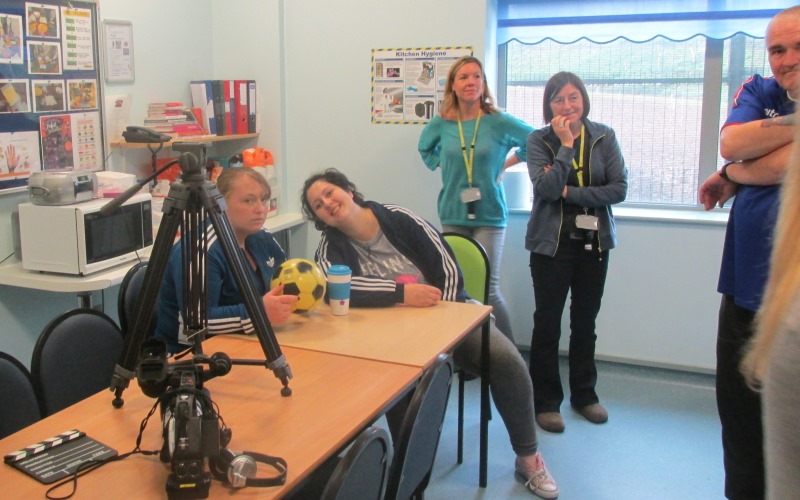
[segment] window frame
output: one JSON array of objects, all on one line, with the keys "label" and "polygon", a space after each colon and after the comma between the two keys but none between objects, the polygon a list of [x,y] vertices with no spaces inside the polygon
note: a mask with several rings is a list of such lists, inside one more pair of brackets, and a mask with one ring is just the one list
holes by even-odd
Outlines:
[{"label": "window frame", "polygon": [[[725,40],[706,37],[703,76],[703,97],[701,109],[701,118],[699,148],[697,161],[698,187],[720,167],[719,152],[719,131],[721,126],[720,119],[724,80],[723,73],[723,60]],[[506,77],[508,60],[508,44],[498,45],[497,61],[497,88],[496,95],[499,107],[505,108],[507,104],[507,95],[508,81]],[[624,202],[620,205],[638,208],[653,208],[673,210],[703,210],[703,206],[696,201],[694,205],[651,202]],[[732,72],[731,81],[727,83],[728,91],[728,101],[726,109],[730,109],[733,96],[741,84],[749,75],[741,74],[740,83],[732,82],[738,77],[738,73]],[[737,50],[734,46],[730,50]]]},{"label": "window frame", "polygon": [[[719,132],[724,120],[723,114],[730,110],[733,97],[738,88],[751,74],[729,66],[727,78],[723,73],[725,66],[724,56],[732,65],[746,55],[744,44],[738,46],[735,40],[731,42],[729,52],[725,53],[726,40],[740,34],[756,39],[764,39],[754,33],[757,29],[748,29],[720,35],[696,33],[705,38],[705,46],[699,131],[699,146],[696,160],[697,188],[723,164],[719,156]],[[585,34],[578,24],[585,22],[601,24],[612,21],[629,25],[645,19],[650,22],[664,16],[664,21],[676,21],[670,17],[689,15],[694,18],[703,19],[708,23],[738,17],[746,12],[751,21],[762,22],[765,27],[772,15],[781,10],[781,1],[766,1],[776,12],[763,9],[758,11],[724,11],[700,13],[625,13],[613,16],[592,16],[590,7],[588,15],[578,19],[567,17],[554,17],[514,19],[510,9],[498,16],[497,30],[512,26],[523,27],[528,26],[541,36],[533,37],[540,42],[544,39],[542,28],[547,29],[547,34],[552,34],[551,26],[571,24],[571,37],[576,33]],[[535,41],[521,41],[518,37],[504,40],[497,38],[496,71],[497,85],[495,93],[499,107],[505,108],[508,101],[508,43],[514,41],[525,44],[539,43]],[[686,211],[704,211],[704,207],[695,199],[693,204],[650,201],[624,202],[620,205],[638,209],[651,209]],[[518,0],[501,0],[502,6],[508,7],[526,2]],[[575,35],[572,41],[549,39],[557,43],[572,43],[579,38]],[[675,39],[668,35],[660,35],[677,43],[689,38]],[[725,30],[718,31],[710,24],[706,24],[711,32],[720,33]],[[720,102],[727,89],[727,103]],[[736,50],[741,50],[741,57],[736,56]],[[729,210],[731,201],[722,210]],[[651,41],[641,38],[637,43]],[[589,40],[592,35],[580,37]],[[564,15],[556,10],[558,16]],[[517,32],[521,37],[523,32]],[[537,127],[541,124],[531,124]]]}]

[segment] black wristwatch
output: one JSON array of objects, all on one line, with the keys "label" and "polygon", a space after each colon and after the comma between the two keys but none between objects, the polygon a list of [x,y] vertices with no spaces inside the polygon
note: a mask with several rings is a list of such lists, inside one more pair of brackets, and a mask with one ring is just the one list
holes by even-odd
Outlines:
[{"label": "black wristwatch", "polygon": [[719,174],[721,178],[725,180],[730,182],[734,182],[729,177],[727,173],[727,169],[729,165],[730,165],[736,162],[728,162],[723,165],[719,171]]}]

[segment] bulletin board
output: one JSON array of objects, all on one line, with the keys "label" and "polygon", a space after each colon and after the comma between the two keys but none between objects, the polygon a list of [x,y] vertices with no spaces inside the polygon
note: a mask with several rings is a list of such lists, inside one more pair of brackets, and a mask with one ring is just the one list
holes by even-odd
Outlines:
[{"label": "bulletin board", "polygon": [[36,3],[19,0],[0,0],[0,194],[24,189],[32,172],[60,169],[96,171],[102,169],[104,161],[104,146],[102,126],[102,103],[99,60],[100,46],[96,3],[89,1],[55,1]]}]

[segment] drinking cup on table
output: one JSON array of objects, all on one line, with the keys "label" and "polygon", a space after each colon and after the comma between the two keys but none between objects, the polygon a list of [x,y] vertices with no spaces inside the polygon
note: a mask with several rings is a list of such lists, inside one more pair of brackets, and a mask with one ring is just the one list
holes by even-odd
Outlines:
[{"label": "drinking cup on table", "polygon": [[332,314],[338,316],[347,315],[349,310],[350,294],[351,270],[347,265],[333,265],[328,269],[327,278],[328,295]]}]

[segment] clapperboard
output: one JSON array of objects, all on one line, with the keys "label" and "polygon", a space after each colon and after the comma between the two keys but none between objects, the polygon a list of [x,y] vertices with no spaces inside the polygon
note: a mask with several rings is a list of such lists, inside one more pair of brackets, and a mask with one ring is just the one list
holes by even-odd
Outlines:
[{"label": "clapperboard", "polygon": [[74,473],[79,466],[88,461],[97,461],[104,460],[117,455],[116,451],[89,437],[83,432],[76,430],[71,430],[8,454],[4,458],[5,463],[20,470],[44,484],[49,484]]}]

